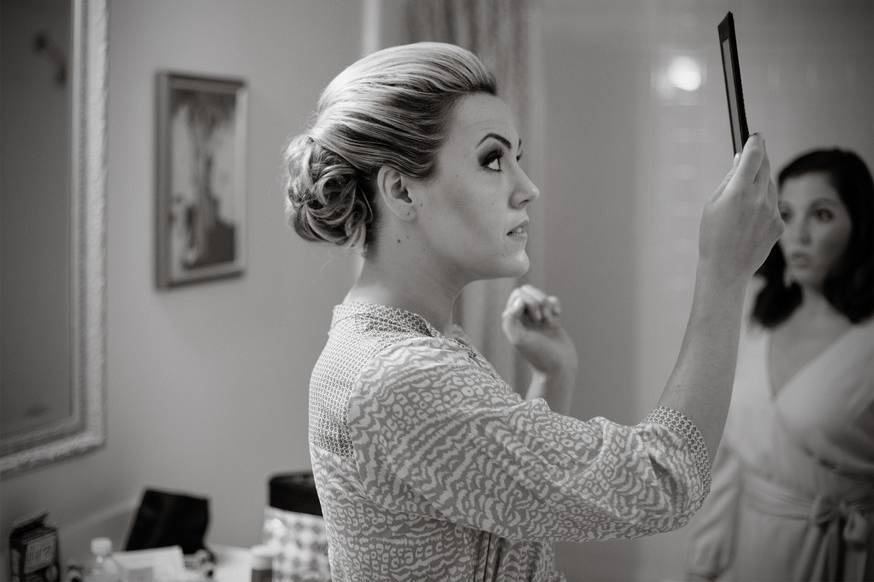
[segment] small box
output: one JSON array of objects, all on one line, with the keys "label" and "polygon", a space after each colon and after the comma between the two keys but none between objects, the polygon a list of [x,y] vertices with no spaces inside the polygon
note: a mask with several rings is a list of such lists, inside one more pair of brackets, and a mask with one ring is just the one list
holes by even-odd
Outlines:
[{"label": "small box", "polygon": [[278,550],[273,569],[273,578],[278,582],[326,582],[331,580],[329,562],[327,536],[319,499],[312,472],[306,471],[295,473],[286,473],[275,475],[269,480],[269,507],[265,508],[265,516],[262,543]]},{"label": "small box", "polygon": [[18,519],[13,523],[9,541],[11,582],[58,582],[60,578],[60,568],[58,534],[57,529],[44,523],[49,512],[42,510]]},{"label": "small box", "polygon": [[114,552],[113,557],[122,569],[122,582],[181,582],[185,580],[202,579],[193,572],[186,570],[184,555],[180,546],[164,547],[130,551]]}]

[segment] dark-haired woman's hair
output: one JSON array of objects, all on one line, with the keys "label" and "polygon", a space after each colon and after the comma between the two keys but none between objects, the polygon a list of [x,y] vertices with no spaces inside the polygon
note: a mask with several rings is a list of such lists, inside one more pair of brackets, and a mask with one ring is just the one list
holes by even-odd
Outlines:
[{"label": "dark-haired woman's hair", "polygon": [[[874,185],[870,171],[859,156],[847,149],[813,150],[796,158],[781,170],[778,177],[778,186],[780,190],[788,179],[812,173],[824,174],[841,199],[849,214],[851,227],[848,245],[843,255],[826,276],[823,285],[823,294],[830,304],[852,322],[857,323],[870,317],[874,308]],[[798,283],[792,282],[787,286],[784,282],[785,259],[779,245],[775,245],[767,258],[756,274],[764,279],[765,285],[757,295],[751,316],[753,320],[768,328],[775,327],[787,319],[802,302],[802,292]]]},{"label": "dark-haired woman's hair", "polygon": [[284,152],[287,169],[286,212],[290,224],[303,239],[363,249],[371,243],[378,219],[372,181],[381,166],[388,166],[410,177],[426,180],[434,173],[438,151],[446,139],[450,115],[456,102],[465,95],[477,93],[497,94],[495,77],[472,52],[451,44],[426,42],[392,47],[375,52],[353,63],[332,80],[320,97],[314,122],[308,131],[292,138]]}]

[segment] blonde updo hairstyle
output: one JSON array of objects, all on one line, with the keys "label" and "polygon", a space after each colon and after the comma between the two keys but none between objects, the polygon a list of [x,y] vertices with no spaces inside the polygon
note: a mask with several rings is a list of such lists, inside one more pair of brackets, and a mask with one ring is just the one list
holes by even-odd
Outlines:
[{"label": "blonde updo hairstyle", "polygon": [[425,180],[434,174],[438,151],[444,142],[452,108],[460,97],[476,93],[496,94],[496,83],[493,75],[473,53],[454,45],[439,43],[416,43],[379,50],[353,63],[332,80],[319,98],[314,122],[309,130],[291,139],[284,154],[288,170],[286,212],[289,223],[300,236],[307,240],[328,242],[345,247],[366,249],[372,241],[377,222],[373,180],[381,166],[388,166],[409,177]]}]

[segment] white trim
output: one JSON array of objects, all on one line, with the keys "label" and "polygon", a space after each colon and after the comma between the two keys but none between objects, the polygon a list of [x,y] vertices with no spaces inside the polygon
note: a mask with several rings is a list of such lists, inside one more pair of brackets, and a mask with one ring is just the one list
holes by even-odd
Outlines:
[{"label": "white trim", "polygon": [[380,49],[380,41],[382,34],[381,26],[382,16],[382,0],[363,0],[362,31],[362,55],[367,55]]}]

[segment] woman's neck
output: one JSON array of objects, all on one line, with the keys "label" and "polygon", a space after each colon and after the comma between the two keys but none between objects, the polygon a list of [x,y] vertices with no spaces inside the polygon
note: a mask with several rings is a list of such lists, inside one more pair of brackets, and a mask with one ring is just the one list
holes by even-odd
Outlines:
[{"label": "woman's neck", "polygon": [[802,301],[794,315],[796,319],[805,321],[810,324],[816,325],[829,324],[848,322],[847,318],[832,306],[820,289],[807,286],[802,286]]},{"label": "woman's neck", "polygon": [[421,315],[435,328],[442,331],[446,329],[450,323],[454,304],[464,285],[459,283],[449,284],[446,279],[435,276],[434,272],[421,262],[393,263],[376,259],[365,258],[361,273],[345,298],[348,303],[353,301],[394,306]]}]

